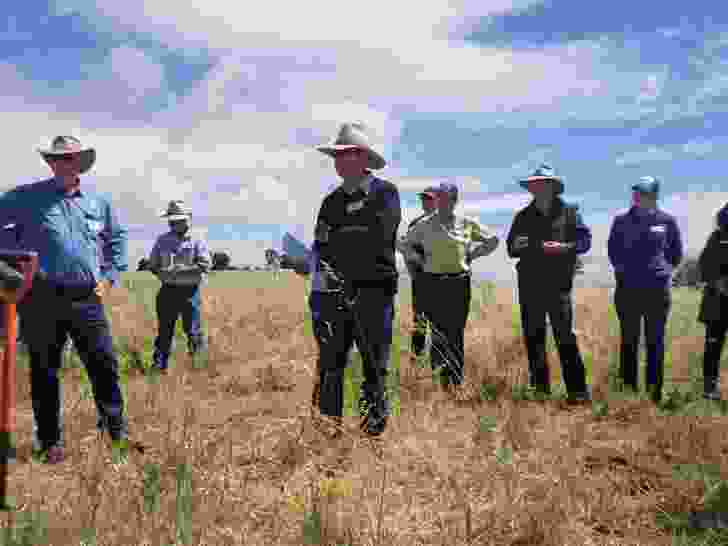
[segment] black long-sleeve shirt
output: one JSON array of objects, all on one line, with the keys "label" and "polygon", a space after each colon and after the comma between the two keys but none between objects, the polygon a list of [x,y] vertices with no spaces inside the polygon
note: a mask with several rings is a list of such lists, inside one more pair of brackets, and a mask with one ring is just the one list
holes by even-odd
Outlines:
[{"label": "black long-sleeve shirt", "polygon": [[401,207],[398,189],[393,183],[371,176],[368,194],[362,189],[358,189],[352,194],[348,194],[341,186],[324,198],[317,219],[317,224],[324,223],[330,227],[328,242],[316,241],[316,249],[321,259],[327,262],[344,276],[345,280],[355,285],[368,286],[379,285],[396,290],[398,278],[395,255],[397,230],[401,221]]},{"label": "black long-sleeve shirt", "polygon": [[716,229],[711,234],[706,244],[699,257],[698,262],[700,277],[703,282],[710,283],[714,282],[720,278],[728,276],[728,230],[722,230]]}]

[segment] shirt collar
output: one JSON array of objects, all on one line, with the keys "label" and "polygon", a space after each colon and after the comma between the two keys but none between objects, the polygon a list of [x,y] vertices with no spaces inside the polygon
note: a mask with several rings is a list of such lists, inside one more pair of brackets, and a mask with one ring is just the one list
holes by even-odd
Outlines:
[{"label": "shirt collar", "polygon": [[191,240],[192,236],[189,230],[183,235],[178,235],[175,231],[171,230],[169,232],[170,236],[171,236],[179,240],[186,241],[187,241]]},{"label": "shirt collar", "polygon": [[[368,196],[371,190],[371,186],[374,176],[369,172],[360,183],[358,187],[355,191],[360,190],[364,192],[364,194]],[[348,195],[352,195],[354,192],[350,193],[344,190]]]},{"label": "shirt collar", "polygon": [[83,197],[84,194],[80,186],[80,178],[78,183],[76,186],[71,192],[72,193],[67,193],[63,187],[61,181],[54,177],[48,180],[52,187],[59,193],[65,197]]}]

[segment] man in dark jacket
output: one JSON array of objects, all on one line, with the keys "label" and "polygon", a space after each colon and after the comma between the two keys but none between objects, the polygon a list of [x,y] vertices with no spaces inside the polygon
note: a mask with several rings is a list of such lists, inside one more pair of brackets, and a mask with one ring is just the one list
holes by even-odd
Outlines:
[{"label": "man in dark jacket", "polygon": [[396,235],[401,219],[400,194],[395,185],[374,176],[371,171],[383,168],[387,163],[370,145],[364,128],[359,124],[352,123],[343,125],[333,145],[317,147],[320,151],[334,158],[336,170],[343,183],[324,198],[317,218],[316,237],[313,249],[315,255],[334,270],[343,282],[348,301],[353,301],[353,308],[340,313],[336,306],[321,302],[320,324],[326,324],[327,338],[320,344],[320,409],[322,414],[339,419],[343,412],[343,378],[351,347],[355,341],[362,357],[364,377],[360,410],[363,418],[362,427],[368,434],[376,436],[384,431],[389,413],[385,389],[393,332],[394,301],[398,286],[398,275],[395,258]]},{"label": "man in dark jacket", "polygon": [[591,231],[584,224],[576,206],[566,204],[559,196],[564,190],[563,182],[549,165],[542,165],[532,176],[520,182],[535,198],[528,206],[517,213],[507,238],[507,248],[510,258],[521,258],[517,264],[519,301],[521,310],[522,325],[529,362],[529,373],[531,385],[544,394],[550,393],[550,379],[546,351],[546,314],[548,314],[561,361],[562,371],[570,402],[577,403],[591,400],[584,366],[573,327],[573,309],[571,296],[577,256],[588,252],[591,246]]},{"label": "man in dark jacket", "polygon": [[638,381],[638,354],[641,324],[644,317],[647,352],[647,389],[655,404],[661,400],[664,376],[664,336],[671,303],[670,287],[672,274],[683,258],[681,235],[675,218],[657,207],[660,183],[655,177],[643,177],[633,188],[633,206],[626,212],[618,215],[614,220],[608,240],[608,255],[615,272],[616,284],[614,301],[621,328],[620,376],[625,386],[637,391]]},{"label": "man in dark jacket", "polygon": [[[405,256],[406,264],[411,280],[411,286],[413,318],[413,327],[411,335],[411,352],[414,357],[420,356],[425,346],[426,338],[426,334],[424,330],[424,319],[418,304],[418,293],[420,289],[421,281],[422,265],[406,260],[406,250],[404,247],[404,238],[399,243],[398,249]],[[434,213],[436,209],[435,202],[437,189],[434,187],[428,187],[417,195],[420,196],[423,213],[417,217],[408,224],[408,233],[420,222]],[[424,250],[421,246],[417,250],[424,261]]]},{"label": "man in dark jacket", "polygon": [[701,280],[706,283],[697,320],[705,324],[705,346],[703,362],[704,382],[704,399],[720,401],[719,380],[720,361],[728,327],[728,204],[716,214],[716,228],[710,236],[704,248],[699,257],[698,263]]}]

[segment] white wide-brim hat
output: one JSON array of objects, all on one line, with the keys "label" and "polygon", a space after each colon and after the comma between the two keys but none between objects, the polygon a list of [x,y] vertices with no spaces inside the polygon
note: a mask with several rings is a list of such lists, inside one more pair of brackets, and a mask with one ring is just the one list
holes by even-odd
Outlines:
[{"label": "white wide-brim hat", "polygon": [[166,210],[162,212],[160,216],[170,221],[186,220],[191,217],[191,210],[184,205],[184,201],[180,200],[173,200],[175,201],[170,201]]},{"label": "white wide-brim hat", "polygon": [[330,144],[317,147],[317,150],[334,158],[338,152],[355,149],[363,149],[369,154],[369,168],[376,170],[383,169],[386,165],[386,161],[381,154],[374,150],[371,145],[364,126],[358,123],[347,123],[343,124],[335,141]]}]

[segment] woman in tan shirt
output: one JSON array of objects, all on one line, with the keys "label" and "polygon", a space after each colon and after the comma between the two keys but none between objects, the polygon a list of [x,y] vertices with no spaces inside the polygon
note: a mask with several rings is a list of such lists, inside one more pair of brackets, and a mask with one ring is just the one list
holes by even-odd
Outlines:
[{"label": "woman in tan shirt", "polygon": [[[498,237],[476,220],[455,214],[454,209],[458,200],[458,189],[453,183],[443,183],[436,189],[437,212],[417,224],[406,236],[404,246],[408,254],[407,260],[421,263],[423,271],[420,296],[423,313],[432,326],[433,332],[431,351],[431,362],[434,369],[440,369],[443,386],[450,384],[460,385],[463,380],[464,356],[464,332],[471,302],[471,264],[477,258],[491,254],[499,243]],[[424,261],[416,251],[418,246],[424,249]]]}]

